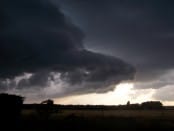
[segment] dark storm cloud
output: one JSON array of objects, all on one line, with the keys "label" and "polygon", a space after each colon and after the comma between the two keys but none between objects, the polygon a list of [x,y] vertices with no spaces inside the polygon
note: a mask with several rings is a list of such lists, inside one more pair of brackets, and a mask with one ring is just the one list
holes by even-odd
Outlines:
[{"label": "dark storm cloud", "polygon": [[[84,37],[84,33],[77,27],[60,11],[58,7],[53,4],[48,0],[2,0],[0,4],[1,6],[0,18],[1,22],[0,41],[0,66],[1,90],[10,89],[14,87],[18,90],[22,90],[28,88],[48,87],[50,82],[55,82],[54,73],[56,72],[60,73],[60,79],[69,84],[72,89],[68,92],[75,91],[85,92],[89,90],[93,91],[100,90],[111,90],[108,87],[121,81],[126,80],[133,79],[135,70],[132,66],[117,58],[89,51],[85,49],[83,43]],[[78,85],[83,87],[75,89]],[[26,77],[29,72],[30,76]]]},{"label": "dark storm cloud", "polygon": [[107,54],[118,56],[128,61],[137,67],[137,75],[136,77],[137,81],[146,82],[155,80],[166,73],[174,67],[174,62],[172,59],[174,55],[174,15],[174,2],[170,0],[109,0],[93,0],[89,1],[83,0],[55,0],[55,3],[60,3],[65,13],[72,17],[72,19],[78,23],[81,28],[83,28],[87,35],[87,38],[84,45],[92,50],[97,50]]}]

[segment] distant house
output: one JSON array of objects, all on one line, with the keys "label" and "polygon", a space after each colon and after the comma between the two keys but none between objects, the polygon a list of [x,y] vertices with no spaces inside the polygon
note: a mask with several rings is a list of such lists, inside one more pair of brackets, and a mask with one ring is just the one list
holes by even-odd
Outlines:
[{"label": "distant house", "polygon": [[54,101],[50,99],[47,100],[43,101],[42,100],[41,104],[53,105],[54,103]]},{"label": "distant house", "polygon": [[163,109],[163,105],[162,104],[160,101],[149,101],[147,102],[143,102],[141,105],[142,108],[145,109]]}]

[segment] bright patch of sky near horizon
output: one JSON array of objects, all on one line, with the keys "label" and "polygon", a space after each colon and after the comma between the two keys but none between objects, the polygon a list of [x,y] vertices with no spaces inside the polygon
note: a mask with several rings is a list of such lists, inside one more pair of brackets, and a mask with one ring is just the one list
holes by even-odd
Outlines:
[{"label": "bright patch of sky near horizon", "polygon": [[[95,93],[82,95],[65,97],[66,98],[61,98],[55,99],[55,103],[58,104],[75,104],[84,105],[88,104],[97,105],[113,105],[126,104],[128,100],[129,101],[132,103],[140,103],[145,101],[149,101],[156,100],[153,96],[155,94],[156,90],[154,89],[135,89],[133,83],[121,83],[115,87],[114,91],[112,91],[102,94],[97,94]],[[170,105],[174,104],[173,102],[163,101],[161,102],[165,105]]]}]

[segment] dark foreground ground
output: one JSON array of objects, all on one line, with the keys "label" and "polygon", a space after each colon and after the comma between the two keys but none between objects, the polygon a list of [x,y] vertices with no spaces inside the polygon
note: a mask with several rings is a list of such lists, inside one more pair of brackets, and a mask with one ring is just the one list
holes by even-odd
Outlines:
[{"label": "dark foreground ground", "polygon": [[14,130],[21,131],[67,131],[71,130],[76,131],[117,131],[147,131],[151,130],[158,131],[174,131],[174,108],[166,109],[167,108],[159,109],[134,109],[111,107],[100,107],[92,106],[88,107],[78,106],[73,106],[43,105],[39,105],[31,105],[23,106],[19,115],[16,109],[15,111],[15,106],[8,107],[10,108],[5,108],[1,107],[0,116],[1,123],[0,124],[0,131]]},{"label": "dark foreground ground", "polygon": [[159,110],[130,110],[123,109],[125,110],[103,109],[82,109],[76,108],[72,109],[70,108],[66,109],[66,108],[56,110],[52,110],[44,108],[46,109],[42,110],[44,109],[23,109],[21,119],[19,123],[18,129],[25,131],[33,131],[31,130],[40,131],[45,131],[43,130],[52,131],[58,131],[58,130],[62,131],[66,130],[81,131],[103,130],[108,131],[128,131],[132,130],[143,131],[153,130],[158,131],[174,131],[174,110],[165,110],[167,109]]},{"label": "dark foreground ground", "polygon": [[61,120],[48,120],[50,121],[42,120],[28,120],[22,121],[21,130],[25,130],[29,131],[34,130],[40,131],[45,130],[51,131],[64,130],[75,130],[84,131],[99,130],[114,131],[119,130],[117,131],[128,130],[158,130],[169,131],[173,131],[173,123],[168,121],[162,120],[146,120],[144,119],[138,120],[135,118],[126,118],[118,117],[116,118],[112,117],[108,118],[104,118],[100,117],[91,119],[80,117],[71,117]]}]

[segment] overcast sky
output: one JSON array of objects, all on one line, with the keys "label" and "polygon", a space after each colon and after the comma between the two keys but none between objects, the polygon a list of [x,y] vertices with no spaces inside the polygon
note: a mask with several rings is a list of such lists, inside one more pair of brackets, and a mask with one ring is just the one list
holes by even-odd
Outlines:
[{"label": "overcast sky", "polygon": [[27,96],[32,96],[32,100],[44,99],[49,97],[56,98],[72,95],[91,93],[103,93],[114,90],[116,84],[125,81],[134,81],[134,90],[154,89],[153,99],[167,101],[174,101],[174,80],[174,63],[173,59],[174,53],[174,14],[174,2],[170,0],[82,0],[16,0],[2,0],[0,3],[0,15],[1,19],[0,24],[0,60],[0,92],[9,92],[21,94]]}]

